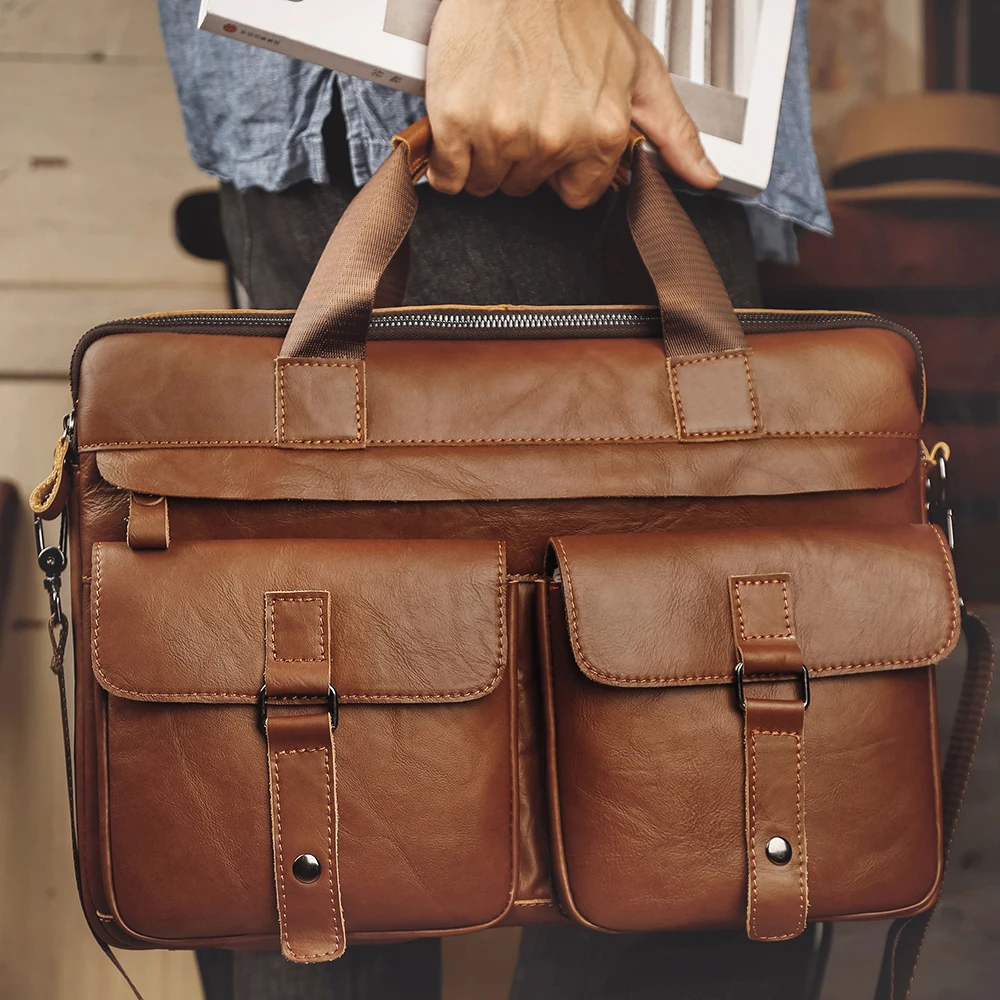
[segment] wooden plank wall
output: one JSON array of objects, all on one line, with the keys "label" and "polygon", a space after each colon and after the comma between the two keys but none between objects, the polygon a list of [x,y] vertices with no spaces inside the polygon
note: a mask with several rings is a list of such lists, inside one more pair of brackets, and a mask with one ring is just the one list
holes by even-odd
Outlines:
[{"label": "wooden plank wall", "polygon": [[[177,248],[172,233],[172,207],[181,193],[212,184],[189,161],[173,88],[160,41],[155,0],[0,0],[0,476],[18,482],[23,498],[46,473],[62,416],[70,407],[66,375],[72,349],[83,332],[98,322],[147,312],[225,307],[222,266],[196,261]],[[55,681],[47,669],[46,604],[33,554],[30,520],[23,505],[8,611],[0,633],[0,884],[0,997],[16,1000],[128,1000],[130,994],[90,937],[78,909],[71,863]],[[498,1000],[506,995],[517,939],[516,931],[501,931],[445,944],[445,1000]],[[192,956],[185,953],[149,952],[121,955],[149,1000],[196,1000],[202,995]]]},{"label": "wooden plank wall", "polygon": [[[74,343],[89,326],[101,321],[146,311],[225,306],[222,266],[195,261],[179,250],[172,236],[172,208],[181,193],[213,183],[198,172],[188,158],[173,88],[162,51],[154,0],[8,0],[0,5],[0,476],[17,481],[24,496],[45,473],[63,413],[69,409],[68,364]],[[47,668],[46,605],[33,555],[29,517],[23,507],[8,609],[0,636],[0,969],[0,996],[14,1000],[127,1000],[130,993],[91,939],[80,914],[72,872],[55,681]],[[151,951],[123,956],[149,1000],[196,999],[202,994],[191,955]]]}]

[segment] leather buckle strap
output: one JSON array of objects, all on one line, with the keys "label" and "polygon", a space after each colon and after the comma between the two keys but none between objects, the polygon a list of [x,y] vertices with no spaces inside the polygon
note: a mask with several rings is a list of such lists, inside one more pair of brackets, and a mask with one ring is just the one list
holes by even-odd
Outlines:
[{"label": "leather buckle strap", "polygon": [[744,730],[746,809],[746,833],[748,860],[747,934],[752,940],[777,941],[796,937],[805,929],[808,907],[807,861],[804,801],[803,706],[801,702],[750,698],[746,701]]},{"label": "leather buckle strap", "polygon": [[265,675],[260,698],[260,721],[267,744],[276,897],[282,954],[292,962],[320,962],[341,957],[347,945],[339,879],[337,779],[334,734],[338,719],[338,698],[331,681],[330,593],[325,591],[270,592],[265,595]]},{"label": "leather buckle strap", "polygon": [[[808,897],[803,738],[805,711],[810,699],[808,674],[793,625],[789,574],[772,574],[764,576],[732,576],[729,581],[735,644],[739,659],[733,675],[737,699],[744,716],[745,802],[748,885],[746,929],[750,939],[766,941],[786,940],[798,936],[805,929],[808,911]],[[794,671],[802,677],[802,699],[790,700],[745,696],[744,676],[765,675],[769,680]]]}]

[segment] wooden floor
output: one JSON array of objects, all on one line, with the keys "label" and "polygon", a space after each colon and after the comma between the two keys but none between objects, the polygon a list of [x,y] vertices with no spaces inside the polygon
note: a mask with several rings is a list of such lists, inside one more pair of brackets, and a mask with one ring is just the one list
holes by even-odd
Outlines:
[{"label": "wooden floor", "polygon": [[[207,183],[187,157],[176,101],[159,39],[155,2],[148,0],[11,0],[0,4],[0,475],[17,481],[24,495],[45,472],[63,414],[69,409],[68,362],[75,341],[93,323],[140,312],[225,305],[222,270],[184,255],[172,240],[172,207],[179,194]],[[72,872],[55,681],[47,668],[46,606],[33,556],[29,519],[24,509],[12,573],[11,604],[0,641],[0,898],[0,997],[18,1000],[123,1000],[131,995],[91,939],[80,914]],[[196,1000],[202,993],[190,955],[153,952],[124,956],[149,1000]]]}]

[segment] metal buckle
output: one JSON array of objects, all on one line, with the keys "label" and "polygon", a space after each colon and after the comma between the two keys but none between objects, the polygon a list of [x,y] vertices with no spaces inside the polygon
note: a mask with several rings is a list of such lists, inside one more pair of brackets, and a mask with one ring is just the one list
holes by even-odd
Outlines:
[{"label": "metal buckle", "polygon": [[[339,696],[334,686],[330,684],[327,697],[327,707],[330,717],[331,730],[336,730],[339,723]],[[261,686],[258,696],[258,727],[266,739],[267,703],[266,683]]]},{"label": "metal buckle", "polygon": [[36,552],[39,567],[45,575],[44,586],[48,594],[50,615],[52,620],[58,621],[62,615],[60,592],[61,575],[67,567],[68,531],[68,512],[64,509],[60,516],[59,540],[57,545],[47,545],[45,540],[43,522],[37,515],[34,519]]},{"label": "metal buckle", "polygon": [[[734,673],[734,683],[738,704],[741,712],[745,713],[746,707],[744,692],[744,664],[741,660],[736,666]],[[810,703],[810,687],[808,670],[803,663],[801,676],[803,688],[803,710],[807,709]]]},{"label": "metal buckle", "polygon": [[[36,553],[38,566],[45,575],[43,584],[49,599],[50,621],[50,629],[63,621],[63,612],[61,604],[61,574],[66,570],[68,563],[68,510],[64,507],[60,515],[59,541],[57,545],[46,545],[43,521],[40,516],[35,515],[34,522]],[[67,459],[75,450],[75,415],[72,411],[63,417],[63,429],[59,442],[68,441]],[[63,475],[65,475],[66,458],[64,459]]]},{"label": "metal buckle", "polygon": [[[925,479],[926,499],[925,506],[929,523],[938,526],[943,532],[953,559],[955,554],[954,517],[948,494],[948,470],[947,463],[951,456],[950,446],[944,441],[936,443],[930,451],[922,441],[921,445],[924,453],[924,460],[928,467],[928,472]],[[964,599],[959,595],[959,611],[964,618],[966,611]]]}]

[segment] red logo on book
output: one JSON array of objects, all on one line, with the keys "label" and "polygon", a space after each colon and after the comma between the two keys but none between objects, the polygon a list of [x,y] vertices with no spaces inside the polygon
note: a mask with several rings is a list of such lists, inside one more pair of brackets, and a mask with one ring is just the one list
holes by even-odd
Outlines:
[{"label": "red logo on book", "polygon": [[228,23],[223,26],[223,30],[228,33],[235,33],[238,29],[236,24]]}]

